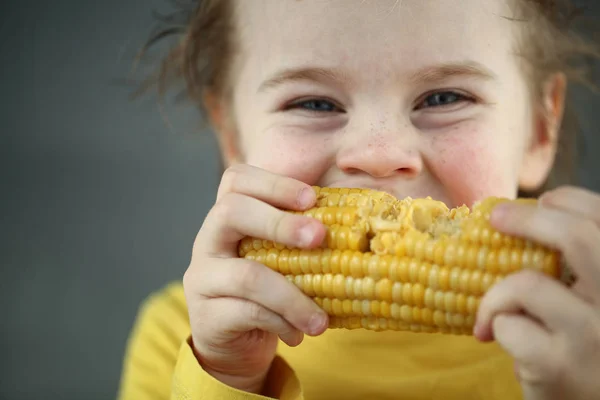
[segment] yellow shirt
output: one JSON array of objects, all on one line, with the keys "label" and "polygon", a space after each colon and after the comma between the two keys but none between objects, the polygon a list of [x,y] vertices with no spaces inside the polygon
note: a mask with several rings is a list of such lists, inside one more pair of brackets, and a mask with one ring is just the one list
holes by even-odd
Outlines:
[{"label": "yellow shirt", "polygon": [[[318,337],[306,337],[300,346],[292,348],[281,342],[268,379],[271,387],[279,388],[277,398],[286,400],[357,399],[464,400],[479,399],[493,400],[521,399],[521,390],[514,376],[512,359],[496,344],[481,344],[472,337],[437,334],[419,334],[408,332],[375,332],[364,330],[345,330],[331,329]],[[267,397],[247,393],[228,387],[205,373],[196,360],[189,343],[190,329],[182,285],[173,284],[154,294],[144,303],[127,347],[119,396],[120,400],[172,399],[183,400],[209,399],[240,400],[263,399]]]}]

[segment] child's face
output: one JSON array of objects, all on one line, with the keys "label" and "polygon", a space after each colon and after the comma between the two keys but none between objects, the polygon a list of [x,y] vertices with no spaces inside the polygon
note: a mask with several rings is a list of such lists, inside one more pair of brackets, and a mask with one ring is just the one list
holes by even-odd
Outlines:
[{"label": "child's face", "polygon": [[520,182],[542,181],[553,160],[553,145],[538,138],[539,121],[534,113],[525,77],[515,55],[516,22],[502,17],[512,15],[506,3],[496,0],[254,0],[237,2],[237,21],[242,51],[234,82],[233,114],[244,162],[320,186],[369,187],[385,190],[399,197],[431,196],[452,205],[467,204],[490,195],[514,197]]}]

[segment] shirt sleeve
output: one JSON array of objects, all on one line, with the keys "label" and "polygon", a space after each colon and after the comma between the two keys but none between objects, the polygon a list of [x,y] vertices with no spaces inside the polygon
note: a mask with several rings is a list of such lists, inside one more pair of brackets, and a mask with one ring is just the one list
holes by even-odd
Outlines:
[{"label": "shirt sleeve", "polygon": [[271,399],[294,400],[303,400],[299,383],[290,367],[280,356],[276,356],[271,367],[266,384],[266,391],[270,396],[258,395],[246,392],[227,386],[204,371],[194,355],[191,345],[191,340],[187,339],[182,345],[173,377],[171,400],[198,399],[249,400]]},{"label": "shirt sleeve", "polygon": [[142,305],[127,345],[118,396],[118,400],[202,400],[206,399],[243,400],[279,399],[284,400],[303,400],[300,383],[290,366],[278,354],[274,360],[267,378],[265,393],[272,397],[253,394],[235,389],[222,383],[204,371],[194,355],[191,345],[189,323],[183,293],[179,287],[173,285],[152,296]]}]

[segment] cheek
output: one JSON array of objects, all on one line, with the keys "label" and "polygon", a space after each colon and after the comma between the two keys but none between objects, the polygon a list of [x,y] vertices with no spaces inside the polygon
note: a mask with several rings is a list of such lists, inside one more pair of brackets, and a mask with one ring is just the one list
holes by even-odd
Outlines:
[{"label": "cheek", "polygon": [[310,135],[292,130],[274,132],[266,132],[252,142],[245,145],[247,163],[274,173],[300,180],[309,184],[315,184],[330,166],[330,145],[331,139],[327,136]]},{"label": "cheek", "polygon": [[474,202],[489,196],[514,197],[517,190],[517,183],[514,171],[514,164],[516,160],[516,150],[503,147],[489,138],[473,132],[464,133],[446,136],[435,140],[433,148],[436,156],[432,157],[431,168],[437,179],[441,182],[454,206],[465,204],[470,205]]}]

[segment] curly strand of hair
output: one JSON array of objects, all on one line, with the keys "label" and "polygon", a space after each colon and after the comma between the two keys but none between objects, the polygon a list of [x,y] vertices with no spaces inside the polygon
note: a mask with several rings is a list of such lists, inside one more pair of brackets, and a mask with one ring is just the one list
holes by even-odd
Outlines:
[{"label": "curly strand of hair", "polygon": [[133,100],[146,94],[151,90],[156,89],[161,113],[166,119],[163,101],[168,91],[178,84],[183,84],[183,88],[175,93],[173,101],[176,105],[186,101],[191,101],[204,113],[203,93],[208,90],[220,93],[224,91],[228,72],[227,62],[231,52],[231,21],[229,0],[168,0],[172,7],[171,11],[167,13],[152,12],[157,25],[134,59],[133,70],[137,69],[142,59],[146,57],[152,48],[170,39],[176,39],[175,43],[161,59],[158,68],[139,82],[129,98]]}]

